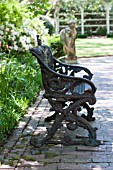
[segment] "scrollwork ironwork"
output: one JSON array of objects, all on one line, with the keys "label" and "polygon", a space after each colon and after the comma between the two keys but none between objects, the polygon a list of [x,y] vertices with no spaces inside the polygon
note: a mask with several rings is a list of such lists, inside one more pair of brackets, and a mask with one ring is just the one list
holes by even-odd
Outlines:
[{"label": "scrollwork ironwork", "polygon": [[[45,45],[42,45],[40,40],[38,36],[38,47],[34,48],[30,50],[32,54],[36,57],[40,65],[42,76],[42,80],[45,91],[44,97],[46,97],[55,112],[55,119],[53,125],[52,123],[52,127],[48,128],[46,137],[39,142],[33,138],[30,143],[36,147],[39,147],[45,144],[52,143],[59,143],[59,141],[53,141],[52,139],[56,132],[61,126],[64,119],[67,123],[67,128],[71,130],[75,130],[79,127],[82,127],[88,130],[89,136],[87,139],[79,141],[79,144],[83,144],[88,145],[95,146],[99,145],[99,141],[97,141],[96,136],[96,131],[97,129],[92,127],[88,122],[86,119],[93,120],[93,114],[91,109],[88,104],[94,105],[96,101],[95,95],[96,89],[95,85],[91,82],[92,74],[87,68],[72,65],[68,65],[60,62],[53,57],[49,47]],[[62,142],[61,140],[60,143],[68,145],[73,144],[78,144],[78,141],[70,141],[68,138],[66,142],[65,138]],[[87,116],[79,116],[79,111],[81,110],[81,106],[82,107],[86,108],[88,112]],[[82,71],[86,72],[81,76],[83,77],[76,77],[77,73]]]}]

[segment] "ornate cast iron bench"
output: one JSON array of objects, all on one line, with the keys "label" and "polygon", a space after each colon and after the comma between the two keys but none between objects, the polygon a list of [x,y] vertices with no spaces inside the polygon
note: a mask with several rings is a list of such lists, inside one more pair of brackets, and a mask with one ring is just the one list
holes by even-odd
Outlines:
[{"label": "ornate cast iron bench", "polygon": [[[88,121],[89,120],[90,121],[94,120],[93,113],[93,109],[88,105],[94,105],[96,101],[95,95],[96,89],[95,85],[93,84],[91,80],[92,76],[92,73],[86,68],[79,66],[69,65],[61,62],[57,60],[53,57],[49,47],[45,45],[42,45],[41,41],[37,35],[38,46],[35,48],[30,49],[31,54],[36,57],[40,65],[42,75],[42,79],[44,90],[45,90],[44,97],[47,98],[52,108],[55,112],[51,117],[47,117],[45,121],[50,121],[54,118],[54,121],[51,127],[47,129],[47,133],[45,137],[40,141],[37,141],[37,138],[33,137],[30,142],[30,143],[36,147],[39,147],[45,144],[54,143],[60,143],[65,145],[82,144],[92,146],[98,146],[99,142],[96,138],[96,132],[97,128],[93,128]],[[60,141],[54,141],[53,138],[56,132],[62,125],[62,121],[66,121],[67,128],[70,130],[75,130],[79,127],[81,127],[88,130],[88,137],[80,139],[79,142],[75,140],[73,141],[69,139],[65,139]],[[87,115],[84,115],[80,116],[79,113],[82,107],[86,108],[87,112]],[[76,76],[78,73],[82,73],[82,72],[86,73],[84,74],[80,77]]]}]

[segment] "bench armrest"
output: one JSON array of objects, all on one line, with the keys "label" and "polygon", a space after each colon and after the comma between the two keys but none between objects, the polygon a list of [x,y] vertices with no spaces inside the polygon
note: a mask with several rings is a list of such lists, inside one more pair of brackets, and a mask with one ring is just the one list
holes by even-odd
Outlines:
[{"label": "bench armrest", "polygon": [[79,66],[68,64],[63,63],[54,58],[53,59],[54,63],[54,67],[55,71],[56,71],[62,74],[73,76],[77,76],[78,78],[77,73],[81,72],[81,76],[79,73],[79,76],[87,79],[91,80],[93,75],[90,71],[90,70],[84,67],[80,66]]},{"label": "bench armrest", "polygon": [[[61,74],[54,71],[46,68],[45,71],[43,68],[42,78],[43,76],[43,83],[45,90],[46,94],[47,94],[52,97],[58,96],[56,97],[59,97],[60,96],[58,95],[66,97],[71,95],[76,96],[80,95],[81,96],[87,93],[88,94],[94,95],[96,91],[96,88],[94,84],[90,80],[83,78],[70,76]],[[54,95],[55,93],[55,96]]]}]

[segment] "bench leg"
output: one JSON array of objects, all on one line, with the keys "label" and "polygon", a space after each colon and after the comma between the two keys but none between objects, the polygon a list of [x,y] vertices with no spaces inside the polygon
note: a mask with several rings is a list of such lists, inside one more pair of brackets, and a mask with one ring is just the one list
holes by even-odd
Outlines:
[{"label": "bench leg", "polygon": [[81,145],[94,146],[98,146],[100,143],[101,142],[96,139],[96,132],[97,128],[93,128],[86,119],[85,119],[80,116],[75,115],[73,114],[69,114],[68,118],[68,122],[71,122],[67,124],[67,128],[68,128],[68,124],[72,124],[72,128],[73,126],[74,128],[68,130],[75,130],[79,127],[81,127],[85,129],[87,129],[88,133],[89,133],[88,137],[80,137],[82,138],[78,140],[75,136],[75,139],[70,139],[70,137],[64,137],[64,139],[60,140],[54,140],[53,137],[58,129],[61,128],[62,124],[62,121],[65,120],[66,116],[63,113],[59,115],[60,114],[56,113],[56,117],[54,122],[52,126],[52,127],[47,129],[47,134],[44,138],[43,135],[41,140],[39,140],[39,137],[37,137],[31,138],[31,142],[30,140],[31,145],[35,146],[33,147],[38,147],[38,148],[46,144],[61,144],[69,146],[70,145]]},{"label": "bench leg", "polygon": [[[80,107],[82,105],[91,99],[89,98],[85,98],[87,99],[82,99],[78,100],[75,102],[70,103],[70,105],[66,108],[64,108],[62,103],[50,100],[50,103],[55,110],[56,110],[55,112],[56,116],[53,125],[52,123],[52,127],[47,129],[47,133],[46,136],[41,139],[40,136],[38,137],[31,138],[31,139],[30,143],[35,147],[40,147],[44,145],[45,144],[56,144],[73,145],[77,145],[81,144],[91,146],[97,146],[101,143],[96,139],[96,132],[97,128],[93,128],[89,123],[87,120],[82,117],[77,115],[78,110]],[[83,127],[81,128],[87,129],[88,133],[89,133],[88,137],[82,137],[82,139],[81,140],[77,140],[76,137],[74,140],[69,138],[70,137],[65,138],[61,140],[54,140],[53,137],[58,129],[62,126],[62,121],[65,120],[66,120],[67,124],[71,124],[73,126],[68,126],[66,127],[70,130],[75,130],[79,127]]]},{"label": "bench leg", "polygon": [[[95,121],[95,117],[93,117],[93,114],[94,108],[92,107],[93,108],[89,107],[90,106],[86,103],[83,104],[83,109],[84,107],[87,111],[87,115],[84,114],[80,115],[88,121]],[[50,121],[55,120],[56,114],[55,112],[53,115],[49,116],[46,118],[45,117],[45,122],[52,122]],[[51,106],[50,111],[54,111],[54,110]]]},{"label": "bench leg", "polygon": [[52,114],[54,115],[48,116],[49,117],[45,118],[45,122],[52,122],[50,121],[55,120],[56,116],[56,113]]},{"label": "bench leg", "polygon": [[[49,116],[46,118],[45,117],[45,122],[52,122],[50,121],[55,120],[56,116],[56,111],[53,115]],[[50,111],[54,111],[56,110],[52,107],[51,106]],[[65,102],[62,102],[62,105],[63,107],[66,106]]]},{"label": "bench leg", "polygon": [[[86,119],[82,117],[77,114],[78,112],[79,107],[84,105],[85,103],[89,101],[90,104],[94,104],[92,103],[95,102],[95,98],[90,98],[91,97],[87,98],[84,98],[76,101],[72,101],[74,102],[70,105],[69,106],[69,107],[64,110],[64,114],[67,115],[66,118],[66,119],[69,123],[69,126],[66,127],[70,130],[75,130],[79,127],[81,127],[85,129],[87,129],[87,130],[89,134],[89,136],[85,139],[80,141],[80,145],[82,142],[82,144],[84,143],[85,145],[92,146],[98,146],[100,143],[101,142],[97,140],[96,133],[97,128],[93,128]],[[71,111],[73,112],[70,112]]]},{"label": "bench leg", "polygon": [[[85,136],[80,142],[79,140],[79,144],[82,144],[90,146],[98,146],[100,143],[101,142],[96,139],[96,132],[97,128],[93,128],[86,119],[85,119],[81,117],[76,115],[76,116],[72,114],[72,115],[69,116],[68,121],[69,119],[71,123],[69,123],[73,125],[69,126],[72,128],[73,128],[73,129],[69,129],[72,130],[73,130],[75,129],[73,127],[74,127],[74,125],[76,130],[78,127],[83,127],[81,128],[87,129],[88,133],[89,131],[89,135],[86,139]],[[77,123],[75,124],[72,123]],[[68,128],[68,123],[67,126]]]},{"label": "bench leg", "polygon": [[55,120],[51,128],[47,128],[47,133],[48,133],[45,138],[41,139],[43,140],[38,141],[38,137],[35,137],[31,138],[30,144],[34,146],[35,147],[40,147],[44,145],[45,144],[50,144],[48,143],[53,144],[51,143],[57,144],[57,142],[51,140],[55,134],[58,129],[62,126],[62,122],[65,118],[65,115],[64,114],[58,115],[60,114],[56,113],[55,112],[56,116]]},{"label": "bench leg", "polygon": [[95,119],[95,117],[93,117],[93,112],[94,108],[88,107],[90,106],[86,103],[84,103],[83,105],[83,109],[84,107],[87,111],[87,116],[84,114],[82,114],[82,117],[86,119],[88,121],[94,121]]}]

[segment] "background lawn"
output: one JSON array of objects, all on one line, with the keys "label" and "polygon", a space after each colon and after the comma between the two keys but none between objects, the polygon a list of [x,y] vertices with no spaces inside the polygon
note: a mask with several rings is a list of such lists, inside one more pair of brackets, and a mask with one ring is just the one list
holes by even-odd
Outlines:
[{"label": "background lawn", "polygon": [[76,39],[76,53],[77,57],[87,57],[100,56],[113,55],[113,38],[103,38],[103,37],[101,38],[97,37],[99,38],[94,38],[80,39]]}]

